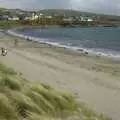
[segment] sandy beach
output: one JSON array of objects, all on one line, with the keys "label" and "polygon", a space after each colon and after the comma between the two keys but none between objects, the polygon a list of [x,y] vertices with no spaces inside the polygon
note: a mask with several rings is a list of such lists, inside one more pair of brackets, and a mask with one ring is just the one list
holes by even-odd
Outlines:
[{"label": "sandy beach", "polygon": [[[17,71],[22,73],[27,79],[33,81],[46,83],[51,85],[57,89],[57,90],[64,91],[72,93],[74,97],[78,100],[83,101],[90,107],[94,109],[99,113],[103,113],[114,119],[112,120],[119,120],[120,116],[120,66],[120,62],[115,60],[106,58],[107,57],[102,57],[94,55],[86,55],[80,52],[76,52],[68,50],[64,48],[60,48],[53,46],[45,44],[41,44],[37,42],[33,42],[22,39],[21,38],[13,37],[3,34],[5,33],[0,32],[0,47],[5,46],[7,46],[8,50],[9,50],[8,55],[4,57],[0,55],[0,62],[2,62],[9,67],[13,68]],[[14,40],[17,39],[18,41],[18,45],[14,47]]]}]

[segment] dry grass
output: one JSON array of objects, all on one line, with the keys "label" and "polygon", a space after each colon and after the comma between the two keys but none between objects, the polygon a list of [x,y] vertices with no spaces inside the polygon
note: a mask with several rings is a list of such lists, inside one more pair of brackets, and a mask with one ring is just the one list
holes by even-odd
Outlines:
[{"label": "dry grass", "polygon": [[78,115],[79,119],[84,120],[110,120],[109,118],[104,116],[105,115],[98,115],[89,109],[83,104],[78,104],[71,95],[66,94],[62,93],[56,91],[48,85],[35,83],[32,83],[24,79],[21,75],[17,74],[14,70],[6,67],[2,64],[0,64],[0,120],[51,120],[60,118],[63,119],[68,117],[69,116],[74,116]]}]

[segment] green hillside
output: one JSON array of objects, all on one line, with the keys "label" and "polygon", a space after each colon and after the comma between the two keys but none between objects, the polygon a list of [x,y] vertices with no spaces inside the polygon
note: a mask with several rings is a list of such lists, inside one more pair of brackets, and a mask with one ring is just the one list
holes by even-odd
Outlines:
[{"label": "green hillside", "polygon": [[113,15],[101,14],[89,12],[78,11],[74,10],[62,9],[46,9],[44,10],[40,10],[39,12],[46,14],[52,14],[50,15],[54,14],[59,15],[64,15],[65,14],[67,16],[82,16],[80,15],[84,16],[95,17],[101,16],[99,17],[106,17],[118,19],[120,20],[120,16]]}]

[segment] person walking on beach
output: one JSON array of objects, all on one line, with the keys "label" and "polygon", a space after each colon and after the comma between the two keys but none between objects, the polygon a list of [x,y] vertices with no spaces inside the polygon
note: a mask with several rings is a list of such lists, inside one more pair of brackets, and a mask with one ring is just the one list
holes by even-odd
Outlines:
[{"label": "person walking on beach", "polygon": [[6,56],[8,52],[8,50],[4,47],[1,48],[2,52],[2,54],[1,52],[2,56]]},{"label": "person walking on beach", "polygon": [[16,38],[14,42],[14,47],[17,47],[18,43],[18,40]]}]

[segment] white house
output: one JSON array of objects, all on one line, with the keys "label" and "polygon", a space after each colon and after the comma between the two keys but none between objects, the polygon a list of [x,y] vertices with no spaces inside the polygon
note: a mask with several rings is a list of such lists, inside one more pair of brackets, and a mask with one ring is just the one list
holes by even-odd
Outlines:
[{"label": "white house", "polygon": [[80,16],[80,20],[84,22],[92,22],[94,20],[92,18],[88,17],[84,17]]},{"label": "white house", "polygon": [[16,21],[17,20],[19,20],[19,17],[13,17],[12,19]]},{"label": "white house", "polygon": [[85,17],[81,17],[80,15],[80,20],[84,22],[87,21]]},{"label": "white house", "polygon": [[67,18],[63,18],[63,20],[61,21],[66,22],[73,22],[73,18],[71,17]]},{"label": "white house", "polygon": [[9,17],[8,20],[14,21],[18,21],[19,19],[19,17],[13,16],[14,17]]},{"label": "white house", "polygon": [[93,22],[93,19],[92,18],[88,18],[87,22],[88,21],[89,22]]},{"label": "white house", "polygon": [[39,16],[43,16],[42,12],[41,14],[40,12]]},{"label": "white house", "polygon": [[19,12],[20,13],[17,13],[21,15],[25,13],[23,12]]},{"label": "white house", "polygon": [[32,16],[32,20],[35,20],[39,18],[39,16],[37,14],[33,13]]},{"label": "white house", "polygon": [[46,16],[46,18],[51,19],[52,19],[52,16]]},{"label": "white house", "polygon": [[13,19],[10,17],[7,19],[11,21]]},{"label": "white house", "polygon": [[36,15],[35,14],[34,19],[38,19],[38,17],[40,16]]},{"label": "white house", "polygon": [[33,18],[29,17],[26,16],[24,19],[25,20],[31,20]]}]

